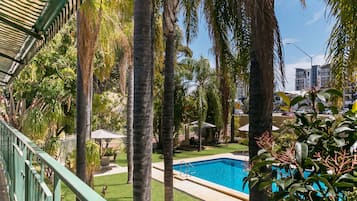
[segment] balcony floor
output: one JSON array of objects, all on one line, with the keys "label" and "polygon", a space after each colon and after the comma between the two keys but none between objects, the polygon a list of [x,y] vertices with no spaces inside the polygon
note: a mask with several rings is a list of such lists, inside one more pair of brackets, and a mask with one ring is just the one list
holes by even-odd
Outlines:
[{"label": "balcony floor", "polygon": [[9,201],[9,196],[7,190],[7,186],[5,180],[5,176],[3,170],[1,166],[1,163],[0,166],[0,201]]}]

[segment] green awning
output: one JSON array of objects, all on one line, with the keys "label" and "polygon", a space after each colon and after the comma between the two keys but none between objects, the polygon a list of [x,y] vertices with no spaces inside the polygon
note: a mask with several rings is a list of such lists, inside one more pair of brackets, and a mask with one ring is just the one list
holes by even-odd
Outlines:
[{"label": "green awning", "polygon": [[0,85],[5,85],[11,82],[14,77],[16,77],[21,70],[41,48],[46,42],[50,41],[59,30],[68,20],[73,13],[77,11],[80,5],[85,0],[0,0]]}]

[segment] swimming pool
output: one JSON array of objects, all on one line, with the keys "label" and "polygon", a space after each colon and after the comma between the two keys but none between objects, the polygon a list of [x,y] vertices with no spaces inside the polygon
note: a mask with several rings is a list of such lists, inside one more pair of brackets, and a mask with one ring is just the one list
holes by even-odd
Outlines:
[{"label": "swimming pool", "polygon": [[248,165],[246,161],[237,160],[228,158],[219,158],[217,159],[194,162],[188,164],[184,163],[174,165],[174,170],[187,174],[221,185],[244,193],[249,194],[249,188],[247,184],[243,189],[243,178],[248,175],[247,165]]},{"label": "swimming pool", "polygon": [[[228,158],[220,158],[216,159],[186,163],[183,162],[179,164],[174,165],[174,170],[205,180],[224,186],[243,193],[249,194],[249,190],[248,183],[243,189],[243,180],[248,174],[248,162],[240,160]],[[283,169],[282,168],[279,172],[278,178],[285,177],[291,174]],[[317,189],[321,187],[326,190],[326,186],[320,182],[318,186],[316,182],[312,186]],[[279,190],[277,186],[274,182],[272,185],[272,191],[275,192]],[[304,177],[308,177],[311,171],[304,171]],[[277,170],[276,166],[274,169]]]}]

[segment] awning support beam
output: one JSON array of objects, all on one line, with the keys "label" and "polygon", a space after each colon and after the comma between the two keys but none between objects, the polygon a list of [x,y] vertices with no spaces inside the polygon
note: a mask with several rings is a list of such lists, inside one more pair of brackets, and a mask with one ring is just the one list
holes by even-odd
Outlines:
[{"label": "awning support beam", "polygon": [[3,73],[4,74],[12,77],[14,75],[0,69],[0,73]]},{"label": "awning support beam", "polygon": [[10,26],[27,34],[30,35],[39,40],[42,40],[42,36],[41,35],[37,33],[27,29],[13,22],[12,22],[5,18],[0,15],[0,21]]},{"label": "awning support beam", "polygon": [[4,84],[6,86],[8,83],[4,81],[0,80],[0,83]]},{"label": "awning support beam", "polygon": [[24,62],[14,58],[8,55],[4,54],[0,52],[0,57],[3,57],[11,60],[18,63],[23,64],[24,64]]}]

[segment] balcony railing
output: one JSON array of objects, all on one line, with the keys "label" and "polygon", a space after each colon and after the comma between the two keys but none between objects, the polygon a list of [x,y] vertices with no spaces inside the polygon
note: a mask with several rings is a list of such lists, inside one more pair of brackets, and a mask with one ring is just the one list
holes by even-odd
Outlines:
[{"label": "balcony railing", "polygon": [[2,163],[7,181],[9,192],[10,200],[25,201],[61,201],[61,182],[65,184],[81,201],[106,201],[98,194],[83,182],[70,171],[36,145],[28,138],[17,130],[8,125],[4,122],[0,120],[0,163]]}]

